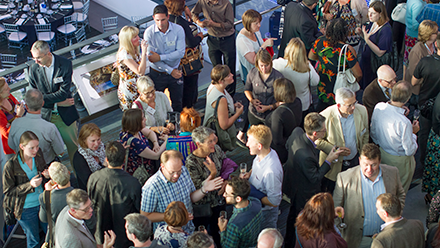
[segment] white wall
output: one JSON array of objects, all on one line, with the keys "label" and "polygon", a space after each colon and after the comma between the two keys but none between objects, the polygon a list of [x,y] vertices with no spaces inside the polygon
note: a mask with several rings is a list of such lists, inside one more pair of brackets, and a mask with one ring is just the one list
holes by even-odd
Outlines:
[{"label": "white wall", "polygon": [[157,5],[155,2],[148,0],[141,0],[143,1],[137,0],[93,0],[97,3],[120,15],[129,20],[131,20],[131,16],[143,16],[147,17],[152,15],[154,7]]}]

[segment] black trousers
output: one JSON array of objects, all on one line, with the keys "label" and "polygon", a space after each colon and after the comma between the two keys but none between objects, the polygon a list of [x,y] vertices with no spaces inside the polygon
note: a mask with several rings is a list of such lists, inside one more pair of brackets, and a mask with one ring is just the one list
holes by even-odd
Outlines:
[{"label": "black trousers", "polygon": [[151,69],[150,72],[150,77],[153,81],[155,85],[156,90],[159,91],[164,92],[164,91],[167,87],[170,93],[170,99],[171,97],[173,111],[180,112],[182,111],[183,84],[183,80],[180,80],[176,79],[170,75],[169,74],[161,73]]},{"label": "black trousers", "polygon": [[183,85],[183,96],[182,103],[183,107],[185,107],[190,108],[194,106],[197,101],[198,95],[198,81],[199,73],[183,77],[184,84]]},{"label": "black trousers", "polygon": [[223,64],[227,65],[233,74],[234,82],[226,87],[226,89],[231,96],[233,97],[235,93],[236,85],[236,53],[235,38],[235,34],[229,36],[220,38],[209,35],[207,42],[209,49],[208,48],[209,57],[214,68],[218,64]]}]

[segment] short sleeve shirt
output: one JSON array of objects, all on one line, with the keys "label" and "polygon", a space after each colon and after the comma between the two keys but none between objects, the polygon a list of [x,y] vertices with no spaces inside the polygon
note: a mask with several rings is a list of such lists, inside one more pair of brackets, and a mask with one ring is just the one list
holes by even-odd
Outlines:
[{"label": "short sleeve shirt", "polygon": [[[184,203],[189,213],[193,213],[192,203],[190,194],[196,190],[186,166],[182,166],[182,173],[176,183],[169,182],[160,170],[153,175],[149,179],[142,188],[141,209],[143,211],[149,213],[155,212],[164,213],[169,203],[176,201],[180,201]],[[183,230],[188,233],[192,233],[194,230],[194,225],[192,221],[189,221],[188,224],[183,227]],[[165,224],[165,221],[153,223],[154,232],[158,226]]]},{"label": "short sleeve shirt", "polygon": [[419,97],[419,103],[418,101],[419,106],[424,104],[427,100],[431,98],[435,98],[440,91],[440,55],[435,54],[422,58],[416,67],[413,74],[415,78],[419,79],[423,78],[423,82],[420,88]]}]

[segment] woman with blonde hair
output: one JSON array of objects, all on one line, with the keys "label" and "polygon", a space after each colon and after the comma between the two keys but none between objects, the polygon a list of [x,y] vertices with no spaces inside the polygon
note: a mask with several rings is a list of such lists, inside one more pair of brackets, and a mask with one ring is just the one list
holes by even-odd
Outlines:
[{"label": "woman with blonde hair", "polygon": [[285,77],[281,73],[272,67],[273,64],[271,56],[267,50],[258,50],[255,61],[255,67],[249,72],[248,79],[246,82],[244,92],[250,103],[248,117],[250,125],[264,124],[265,117],[277,107],[275,98],[274,97],[274,89],[273,84],[276,79]]},{"label": "woman with blonde hair", "polygon": [[[405,81],[411,82],[415,68],[419,62],[421,58],[431,55],[436,53],[436,49],[434,43],[437,37],[438,33],[438,27],[437,23],[431,20],[425,20],[420,23],[418,30],[418,41],[414,47],[410,51],[408,59],[408,63],[405,74]],[[420,88],[420,84],[413,87],[413,93],[415,89],[415,87]],[[418,91],[414,93],[418,94]]]},{"label": "woman with blonde hair", "polygon": [[24,104],[20,104],[10,92],[10,88],[4,77],[0,77],[0,109],[1,107],[0,116],[0,126],[1,140],[3,147],[2,152],[7,156],[3,160],[4,163],[15,154],[15,151],[9,147],[8,142],[8,138],[11,124],[16,118],[20,117],[25,113]]},{"label": "woman with blonde hair", "polygon": [[[126,110],[130,108],[133,102],[138,96],[136,82],[139,77],[146,74],[146,69],[148,68],[147,49],[147,42],[144,40],[140,41],[138,28],[131,26],[124,26],[121,30],[118,36],[119,38],[119,49],[116,58],[116,64],[119,71],[120,80],[118,88],[118,97],[121,109]],[[141,47],[141,52],[139,48],[139,47]]]},{"label": "woman with blonde hair", "polygon": [[273,67],[284,75],[283,76],[291,81],[295,87],[297,96],[301,101],[302,105],[303,117],[307,114],[312,102],[312,95],[310,87],[317,86],[319,82],[319,76],[308,59],[304,43],[302,42],[300,38],[292,38],[285,49],[284,58],[278,58],[273,61]]},{"label": "woman with blonde hair", "polygon": [[171,248],[187,248],[186,242],[189,236],[190,235],[181,228],[188,223],[189,219],[189,214],[185,206],[182,202],[178,201],[172,201],[167,207],[164,213],[164,221],[167,223],[157,228],[154,234],[154,238],[159,246],[165,246]]}]

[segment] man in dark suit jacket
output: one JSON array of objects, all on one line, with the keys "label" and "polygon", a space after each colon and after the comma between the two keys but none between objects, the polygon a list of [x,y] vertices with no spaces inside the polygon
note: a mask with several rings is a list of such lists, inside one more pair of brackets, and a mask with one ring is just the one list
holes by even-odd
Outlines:
[{"label": "man in dark suit jacket", "polygon": [[113,141],[106,144],[106,162],[109,166],[91,174],[87,184],[87,190],[96,212],[97,221],[96,225],[95,238],[98,244],[103,244],[104,240],[104,231],[111,230],[115,231],[116,237],[115,248],[120,248],[132,246],[133,244],[126,235],[124,226],[125,222],[124,217],[131,213],[140,213],[141,190],[141,186],[138,180],[123,170],[125,150],[121,143],[116,141]]},{"label": "man in dark suit jacket", "polygon": [[392,87],[396,84],[396,75],[393,69],[388,65],[383,65],[377,69],[377,78],[366,87],[363,93],[362,101],[367,110],[369,123],[371,122],[371,118],[375,105],[380,102],[387,102],[390,100]]},{"label": "man in dark suit jacket", "polygon": [[[319,164],[319,152],[314,142],[320,138],[324,137],[326,132],[325,121],[325,117],[317,113],[309,113],[304,120],[304,126],[306,133],[299,127],[295,128],[287,141],[286,146],[288,153],[288,159],[284,167],[283,193],[289,197],[291,201],[291,205],[287,223],[286,233],[295,233],[295,223],[298,213],[302,210],[306,203],[310,198],[321,190],[321,181],[326,173],[331,169],[331,162],[338,157],[342,150],[337,151],[333,148],[322,165]],[[295,247],[295,235],[289,235],[285,237],[286,241],[286,247]]]},{"label": "man in dark suit jacket", "polygon": [[424,247],[424,228],[422,223],[420,220],[406,219],[401,216],[401,212],[402,210],[400,200],[394,195],[389,193],[385,193],[377,196],[376,206],[377,212],[380,217],[385,223],[382,227],[381,231],[372,242],[371,248],[407,248]]},{"label": "man in dark suit jacket", "polygon": [[316,7],[318,0],[304,0],[300,2],[291,2],[286,6],[285,15],[284,29],[279,51],[279,57],[283,57],[285,48],[291,39],[295,37],[299,37],[303,42],[308,53],[313,46],[313,44],[318,37],[322,35],[318,29],[318,24],[315,18],[314,18],[312,10]]},{"label": "man in dark suit jacket", "polygon": [[[51,53],[48,43],[40,40],[34,43],[31,49],[32,55],[36,63],[31,65],[29,71],[29,82],[32,87],[37,89],[43,94],[44,102],[43,108],[41,112],[42,118],[50,122],[54,123],[57,127],[67,148],[71,164],[73,164],[73,157],[78,145],[77,138],[78,131],[76,122],[79,118],[70,90],[72,82],[72,63],[67,59]],[[73,166],[68,169],[73,172]]]}]

